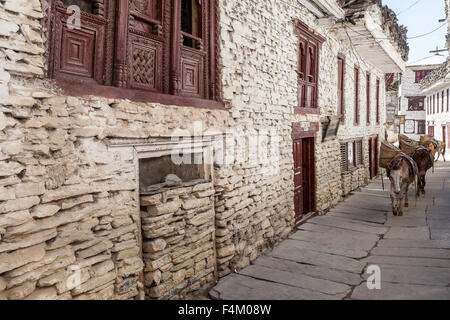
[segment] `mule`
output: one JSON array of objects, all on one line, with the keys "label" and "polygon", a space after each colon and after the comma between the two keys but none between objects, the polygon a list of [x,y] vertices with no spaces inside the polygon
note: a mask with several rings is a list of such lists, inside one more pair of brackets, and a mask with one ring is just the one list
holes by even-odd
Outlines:
[{"label": "mule", "polygon": [[416,175],[416,169],[415,171],[413,160],[408,160],[408,158],[402,155],[396,157],[391,161],[387,170],[387,175],[390,180],[391,184],[391,189],[390,194],[392,206],[392,209],[394,216],[403,216],[403,208],[409,206],[409,202],[408,197],[409,186],[415,181]]},{"label": "mule", "polygon": [[444,142],[440,142],[440,144],[437,149],[438,156],[436,160],[434,161],[438,161],[441,156],[442,155],[444,163],[445,162],[446,162],[445,156],[446,152],[446,143]]},{"label": "mule", "polygon": [[432,168],[434,164],[432,152],[428,149],[424,147],[418,147],[415,151],[412,158],[416,162],[418,171],[418,175],[417,179],[418,185],[417,189],[416,196],[419,196],[421,192],[424,196],[425,192],[426,180],[425,181],[427,171]]}]

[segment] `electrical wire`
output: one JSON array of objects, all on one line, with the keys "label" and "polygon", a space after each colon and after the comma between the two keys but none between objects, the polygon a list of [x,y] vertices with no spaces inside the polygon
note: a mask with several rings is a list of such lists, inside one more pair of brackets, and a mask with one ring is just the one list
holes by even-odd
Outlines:
[{"label": "electrical wire", "polygon": [[417,1],[404,10],[399,12],[398,14],[397,12],[397,16],[398,16],[403,13],[408,11],[410,9],[416,5],[423,0],[417,0]]},{"label": "electrical wire", "polygon": [[445,22],[445,23],[441,25],[432,31],[429,32],[424,34],[412,37],[408,37],[407,39],[409,40],[423,37],[431,34],[435,32],[436,31],[440,30],[441,28],[447,24],[447,22]]}]

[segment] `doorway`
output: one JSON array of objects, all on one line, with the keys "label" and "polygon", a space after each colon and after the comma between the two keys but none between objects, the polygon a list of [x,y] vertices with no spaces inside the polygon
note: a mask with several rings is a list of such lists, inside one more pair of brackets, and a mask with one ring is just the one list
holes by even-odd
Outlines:
[{"label": "doorway", "polygon": [[296,225],[302,219],[304,215],[313,212],[315,209],[315,182],[314,178],[315,174],[314,170],[315,164],[314,145],[315,137],[310,137],[306,138],[302,138],[294,139],[293,143],[294,169],[294,196],[295,218]]},{"label": "doorway", "polygon": [[368,139],[369,147],[369,163],[370,179],[372,179],[378,176],[378,136],[375,136]]},{"label": "doorway", "polygon": [[447,132],[446,128],[447,129],[446,125],[443,125],[442,128],[442,135],[444,144],[447,145]]}]

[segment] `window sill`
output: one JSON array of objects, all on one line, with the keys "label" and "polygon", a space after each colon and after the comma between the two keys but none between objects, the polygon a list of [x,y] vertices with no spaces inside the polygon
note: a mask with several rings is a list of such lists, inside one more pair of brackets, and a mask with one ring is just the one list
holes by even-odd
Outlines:
[{"label": "window sill", "polygon": [[298,114],[302,115],[309,114],[320,114],[320,112],[319,108],[308,108],[298,107],[294,107],[294,114]]},{"label": "window sill", "polygon": [[104,86],[96,84],[83,85],[59,80],[57,83],[62,89],[64,94],[74,96],[94,96],[118,99],[127,99],[134,102],[154,103],[158,103],[166,105],[172,105],[184,107],[189,107],[209,109],[226,109],[223,103],[218,101],[192,97],[178,96],[173,95],[147,91],[136,89],[121,88],[109,86]]}]

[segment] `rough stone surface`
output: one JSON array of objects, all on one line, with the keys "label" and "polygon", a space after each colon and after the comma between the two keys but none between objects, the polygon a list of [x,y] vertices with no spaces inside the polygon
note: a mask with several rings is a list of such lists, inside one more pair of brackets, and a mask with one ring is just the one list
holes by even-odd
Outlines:
[{"label": "rough stone surface", "polygon": [[[379,208],[384,206],[380,199],[389,205],[389,198],[379,196],[388,194],[389,190],[381,191],[381,181],[374,181],[367,187],[347,198],[339,208],[334,208],[326,215],[311,218],[271,252],[255,260],[252,265],[220,280],[209,293],[211,299],[278,299],[288,292],[298,299],[339,299],[374,300],[429,299],[448,300],[450,296],[450,264],[449,241],[430,239],[430,229],[432,234],[438,230],[444,236],[450,235],[450,228],[444,224],[434,225],[432,217],[438,214],[443,219],[450,216],[450,212],[446,208],[449,202],[448,195],[450,188],[450,166],[446,164],[436,164],[439,173],[428,174],[427,195],[419,199],[421,205],[406,208],[403,217],[396,217],[390,212],[360,209],[361,203],[360,199],[364,197],[367,207]],[[379,266],[381,274],[381,289],[368,290],[367,282],[372,274],[367,272],[370,265]],[[340,213],[345,205],[346,214]],[[368,195],[376,189],[377,194]],[[344,216],[356,217],[351,220]],[[414,190],[410,190],[412,198]]]},{"label": "rough stone surface", "polygon": [[[354,125],[353,107],[354,85],[348,85],[345,92],[347,114],[336,139],[322,143],[323,119],[337,114],[337,54],[343,53],[349,66],[359,65],[361,73],[371,72],[372,79],[371,101],[375,101],[375,78],[380,79],[380,96],[384,96],[384,74],[355,53],[350,41],[341,39],[338,31],[317,20],[309,10],[293,1],[218,1],[218,89],[224,108],[214,110],[94,96],[67,96],[62,94],[57,82],[46,79],[48,48],[44,9],[49,1],[29,0],[0,0],[0,279],[7,283],[0,295],[9,299],[52,298],[61,299],[141,299],[146,294],[146,298],[179,297],[249,264],[278,241],[288,237],[294,225],[294,175],[292,153],[292,123],[320,123],[315,139],[317,212],[323,212],[337,204],[342,198],[369,182],[368,136],[383,134],[385,100],[380,101],[380,124]],[[193,134],[199,122],[205,132],[210,130],[234,134],[233,143],[227,143],[233,156],[230,161],[211,165],[212,183],[192,187],[186,194],[167,193],[167,198],[139,196],[139,165],[134,146],[111,146],[115,139],[123,141],[169,137],[179,128]],[[298,39],[292,22],[299,18],[317,33],[327,38],[319,54],[319,114],[294,114],[294,108],[298,103]],[[342,175],[340,142],[356,137],[363,140],[363,165]],[[365,224],[344,224],[334,233],[362,234],[366,231],[375,232],[360,244],[340,254],[361,256],[382,229]],[[324,265],[337,249],[324,246],[321,252],[304,248],[308,261],[319,261]],[[316,294],[301,288],[291,288],[281,295],[294,299],[307,292],[311,298],[337,298],[345,295]],[[67,286],[69,267],[80,267],[82,285],[72,289]],[[251,145],[257,136],[268,143],[266,155],[260,155]],[[353,83],[353,72],[345,72],[345,83]],[[360,270],[360,262],[351,262],[350,270]],[[335,258],[343,269],[348,257]],[[431,231],[436,238],[443,238],[442,231]],[[266,157],[268,161],[253,161],[255,157]],[[263,296],[274,290],[257,290]],[[365,88],[362,84],[359,96],[365,96]],[[361,115],[365,114],[366,106],[361,102]],[[339,243],[349,243],[348,239],[341,239]],[[322,233],[316,228],[314,237]],[[251,21],[249,27],[241,21]],[[370,117],[375,118],[375,107]]]}]

